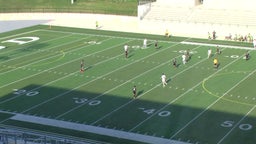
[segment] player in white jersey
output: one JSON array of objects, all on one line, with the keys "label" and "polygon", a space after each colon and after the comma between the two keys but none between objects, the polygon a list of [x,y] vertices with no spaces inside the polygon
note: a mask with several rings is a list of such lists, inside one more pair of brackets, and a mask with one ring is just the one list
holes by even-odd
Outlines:
[{"label": "player in white jersey", "polygon": [[186,64],[186,55],[184,53],[182,56],[182,60],[183,64]]},{"label": "player in white jersey", "polygon": [[125,57],[128,58],[128,45],[126,44],[124,45]]},{"label": "player in white jersey", "polygon": [[162,83],[164,88],[167,84],[166,80],[166,76],[163,72],[161,77]]},{"label": "player in white jersey", "polygon": [[147,46],[147,39],[145,38],[143,42],[143,48],[146,48]]},{"label": "player in white jersey", "polygon": [[210,49],[208,49],[208,53],[206,54],[208,54],[208,58],[210,58],[212,55],[212,50]]}]

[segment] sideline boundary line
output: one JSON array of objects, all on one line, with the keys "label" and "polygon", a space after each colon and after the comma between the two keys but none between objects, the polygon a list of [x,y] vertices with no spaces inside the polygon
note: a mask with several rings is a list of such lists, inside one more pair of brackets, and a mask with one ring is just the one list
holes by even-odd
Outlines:
[{"label": "sideline boundary line", "polygon": [[213,44],[205,43],[191,42],[190,42],[183,41],[179,43],[183,44],[194,45],[209,46],[212,47],[217,47],[217,46],[226,48],[237,49],[243,49],[252,50],[256,50],[256,49],[252,48],[254,47],[249,47],[237,46],[227,45]]}]

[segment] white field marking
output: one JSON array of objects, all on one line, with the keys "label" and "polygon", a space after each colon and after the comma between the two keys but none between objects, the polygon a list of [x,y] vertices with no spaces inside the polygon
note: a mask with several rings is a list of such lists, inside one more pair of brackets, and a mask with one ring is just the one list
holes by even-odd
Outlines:
[{"label": "white field marking", "polygon": [[[47,83],[39,87],[33,89],[28,92],[33,91],[45,86],[57,81],[65,78],[71,75],[74,75],[77,71],[74,72],[69,74],[66,75],[68,76],[63,77]],[[75,59],[66,63],[64,63],[55,67],[51,68],[47,70],[45,70],[39,73],[32,75],[34,76],[39,74],[50,70],[60,66],[64,65],[68,63],[70,63],[74,61],[77,61],[77,59]],[[104,49],[100,51],[98,51],[94,53],[87,55],[85,56],[90,56],[96,53],[98,53],[102,52],[106,50],[108,50],[114,47],[115,47],[117,46],[114,46],[110,47],[106,49]],[[13,99],[14,99],[19,96],[23,95],[22,93],[21,95],[17,95],[16,97],[11,97],[13,98],[7,99],[5,100],[0,102],[0,104],[5,103],[3,102],[9,101]],[[118,45],[120,45],[119,43]],[[118,56],[120,56],[119,54]],[[78,59],[80,59],[79,57]]]},{"label": "white field marking", "polygon": [[[152,70],[157,68],[167,63],[166,61],[166,63],[162,63],[162,64],[155,67],[154,68],[144,72],[131,79],[130,79],[123,83],[103,93],[91,99],[90,100],[90,101],[96,99],[112,91],[125,84],[132,81],[132,80],[137,78],[145,74],[146,73],[150,72],[148,71],[152,71]],[[75,107],[64,113],[56,117],[56,119],[61,117],[81,107],[87,104],[89,101],[88,101],[84,103]],[[137,62],[139,62],[141,59],[138,60],[135,60],[134,62],[127,65],[127,66]],[[154,52],[153,54],[151,54],[143,58],[142,59],[149,57],[155,54]],[[178,43],[169,47],[168,48],[174,47],[174,46],[178,45]],[[98,78],[99,79],[106,76],[106,75],[102,76]],[[82,87],[84,85],[86,85],[84,84],[81,86],[80,86],[77,88]],[[122,66],[121,68],[123,67],[127,67],[126,66]],[[165,50],[167,49],[163,49],[162,51]],[[160,51],[156,52],[159,53]],[[110,73],[112,73],[111,71]]]},{"label": "white field marking", "polygon": [[[5,51],[1,53],[1,55],[4,54],[17,50],[28,47],[26,44],[24,45],[19,45],[20,47],[12,49],[13,50],[9,50],[5,52]],[[40,41],[41,43],[44,42],[48,42],[53,41],[59,39],[60,39],[71,36],[72,34],[68,35],[66,35],[62,37],[57,37],[53,39],[51,39],[44,41]],[[1,63],[11,61],[9,60],[5,61],[1,62]],[[18,58],[20,57],[15,57],[15,59]],[[32,43],[27,43],[30,44]],[[27,54],[30,55],[32,54]],[[40,51],[39,49],[38,51]],[[21,57],[23,57],[22,55]],[[11,60],[13,60],[12,58]]]},{"label": "white field marking", "polygon": [[[105,115],[96,121],[90,124],[93,125],[107,117],[113,113],[119,110],[127,105],[131,103],[137,99],[143,96],[144,95],[149,92],[161,85],[163,83],[159,83],[159,84],[155,86],[141,95],[136,98],[136,99],[131,99],[133,100],[129,101],[126,103],[122,105],[114,110],[113,110],[109,113]],[[197,63],[193,65],[188,67],[182,71],[172,76],[172,78],[173,78],[186,71],[196,65],[202,62],[208,58],[204,58],[206,59],[203,59]],[[199,47],[193,48],[196,49],[200,47],[202,46],[197,46]],[[175,58],[179,57],[181,56],[178,56]]]},{"label": "white field marking", "polygon": [[[211,104],[205,109],[190,121],[183,127],[170,138],[173,138],[174,137],[183,130],[190,124],[196,120],[198,118],[204,113],[211,107],[224,97],[224,96],[236,87],[242,82],[245,80],[251,75],[255,72],[256,72],[256,70],[255,70],[252,72],[240,81],[237,83],[227,91],[220,97]],[[242,55],[239,59],[243,57]],[[233,60],[232,64],[234,62]],[[208,78],[210,78],[209,76]]]},{"label": "white field marking", "polygon": [[[75,90],[76,89],[77,89],[90,83],[99,79],[103,78],[108,75],[123,68],[133,64],[134,63],[138,62],[145,58],[149,57],[155,54],[154,52],[153,54],[151,54],[147,56],[137,60],[133,62],[118,68],[119,69],[115,69],[115,70],[105,74],[105,75],[100,76],[95,79],[83,84],[76,87],[70,90],[60,94],[45,101],[30,108],[22,112],[23,113],[24,113],[41,105],[57,98],[64,95],[69,93]],[[88,103],[84,103],[66,112],[61,115],[57,116],[57,118],[58,118],[63,115],[74,110],[75,109],[76,109],[83,105],[87,104]],[[95,99],[103,95],[102,93],[101,95],[96,97],[92,99],[91,100]],[[169,47],[167,48],[170,48],[174,46],[178,45],[178,43]],[[40,87],[44,87],[42,86],[41,86],[38,88],[36,88],[32,90],[31,91],[39,89]],[[156,52],[158,53],[167,49],[163,49],[163,50]],[[114,59],[117,57],[114,57],[110,59]],[[121,55],[117,55],[120,56],[124,54],[119,54]],[[50,83],[52,83],[51,81]],[[1,101],[0,103],[1,105]]]},{"label": "white field marking", "polygon": [[[141,122],[130,130],[131,131],[138,127],[146,121],[153,117],[155,115],[160,112],[168,106],[176,101],[182,97],[193,89],[200,85],[204,80],[200,82],[191,88],[189,89],[185,92],[170,102],[157,111]],[[228,64],[224,67],[215,72],[211,75],[206,78],[207,79],[208,79],[214,76],[214,75],[230,65],[237,61],[239,59],[237,59]],[[171,139],[178,133],[180,133],[178,132],[182,130],[182,129],[180,130],[175,134],[171,137]],[[241,55],[240,59],[242,57]],[[206,59],[208,59],[207,57]]]},{"label": "white field marking", "polygon": [[39,29],[35,30],[34,30],[22,33],[17,34],[4,37],[1,37],[0,40],[3,39],[5,39],[13,37],[22,35],[35,32],[40,31]]},{"label": "white field marking", "polygon": [[[48,31],[53,32],[66,33],[71,34],[86,35],[94,36],[103,37],[118,38],[126,39],[131,40],[144,40],[144,38],[135,38],[121,37],[116,36],[102,35],[89,34],[83,33],[71,32],[67,32],[52,30],[46,30],[43,29],[39,31]],[[179,42],[165,41],[157,41],[159,42],[172,43],[176,44],[177,43],[181,43]],[[189,38],[185,40],[191,39]]]},{"label": "white field marking", "polygon": [[236,125],[234,125],[232,129],[220,140],[217,144],[223,143],[222,142],[234,129],[247,117],[256,107],[256,105],[255,105],[250,109],[251,110],[247,112],[246,115],[245,115],[240,119]]},{"label": "white field marking", "polygon": [[248,47],[234,46],[226,45],[212,44],[203,43],[191,42],[182,41],[181,43],[183,44],[196,45],[206,46],[217,47],[217,46],[226,48],[239,49],[240,49],[255,50],[256,50],[256,49],[255,49],[252,47]]},{"label": "white field marking", "polygon": [[[66,64],[76,61],[78,59],[74,59],[74,60],[64,63],[55,67],[49,68],[51,69],[42,70],[41,72],[37,73],[34,74],[27,77],[25,77],[21,79],[15,81],[2,86],[0,88],[6,87],[7,86],[18,82],[32,77],[48,71],[53,72],[49,70],[51,70]],[[19,69],[26,69],[24,68],[30,65],[32,65],[41,61],[43,61],[57,56],[60,55],[60,54],[56,55],[55,55],[51,57],[48,57],[48,58],[37,61],[36,61],[33,63],[28,64],[17,68],[18,69],[14,69],[6,72],[5,73],[11,72],[9,71],[13,71]],[[79,47],[81,48],[71,50],[71,51],[75,51],[89,46],[88,44],[87,46]],[[88,54],[90,55],[86,55],[86,57],[92,55],[92,54]],[[107,50],[106,48],[105,50]],[[96,53],[92,53],[94,54]]]},{"label": "white field marking", "polygon": [[[9,72],[13,71],[20,68],[24,68],[24,67],[38,63],[42,61],[50,59],[56,57],[60,55],[61,55],[63,54],[59,54],[52,56],[42,59],[39,60],[25,65],[18,67],[13,67],[14,69],[4,72],[0,73],[0,75],[2,75]],[[74,43],[81,40],[80,38],[80,40],[76,40],[71,42],[66,43],[52,47],[50,47],[51,49],[54,48],[67,45],[73,43]],[[43,52],[45,51],[36,51],[38,52],[30,53],[30,54],[19,57],[12,59],[11,60],[17,59],[23,57],[30,56],[28,55],[33,55],[37,53]],[[67,53],[81,49],[81,48],[77,49],[73,49],[67,52]],[[88,37],[87,38],[83,38],[83,39],[87,39]],[[83,48],[86,47],[85,45]],[[6,60],[5,62],[7,62]]]},{"label": "white field marking", "polygon": [[127,132],[119,130],[109,129],[110,128],[105,128],[94,126],[87,125],[64,121],[51,119],[47,118],[38,117],[34,116],[25,115],[21,114],[18,114],[10,118],[13,120],[14,120],[39,124],[61,128],[74,130],[79,131],[86,132],[103,135],[117,138],[126,139],[136,141],[153,144],[190,144],[186,142],[177,141],[163,138],[145,135],[134,133]]}]

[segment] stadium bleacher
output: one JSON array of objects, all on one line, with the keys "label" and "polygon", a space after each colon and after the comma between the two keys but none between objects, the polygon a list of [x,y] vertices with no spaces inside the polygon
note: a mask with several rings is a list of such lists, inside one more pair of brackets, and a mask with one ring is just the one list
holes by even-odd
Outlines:
[{"label": "stadium bleacher", "polygon": [[[222,39],[230,33],[235,34],[239,34],[244,35],[249,33],[253,33],[253,31],[256,27],[256,14],[251,3],[252,3],[252,0],[236,0],[235,2],[230,0],[220,1],[222,0],[204,0],[203,3],[196,0],[181,0],[183,1],[173,0],[167,1],[159,0],[151,4],[151,9],[143,19],[148,22],[151,21],[160,21],[165,22],[166,29],[170,29],[174,35],[186,35],[190,34],[196,36],[202,37],[207,36],[207,32],[211,32],[215,30],[217,33],[218,37]],[[197,29],[197,31],[194,30]]]}]

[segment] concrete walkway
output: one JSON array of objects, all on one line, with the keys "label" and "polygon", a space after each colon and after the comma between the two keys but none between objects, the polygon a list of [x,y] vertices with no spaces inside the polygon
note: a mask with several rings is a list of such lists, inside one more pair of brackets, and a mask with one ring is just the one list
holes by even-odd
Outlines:
[{"label": "concrete walkway", "polygon": [[246,34],[250,32],[254,35],[254,28],[252,29],[245,27],[233,26],[206,24],[208,23],[201,24],[197,23],[175,22],[168,21],[146,20],[139,20],[137,17],[129,16],[109,15],[93,14],[69,13],[0,13],[0,32],[3,32],[33,25],[42,24],[56,26],[74,27],[83,28],[96,29],[96,20],[99,23],[100,29],[105,30],[118,31],[139,33],[163,35],[167,29],[171,35],[178,36],[206,38],[208,37],[208,32],[212,32],[214,29],[217,33],[218,39],[222,39],[226,36],[231,32],[239,34]]}]

